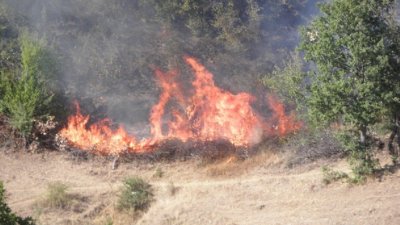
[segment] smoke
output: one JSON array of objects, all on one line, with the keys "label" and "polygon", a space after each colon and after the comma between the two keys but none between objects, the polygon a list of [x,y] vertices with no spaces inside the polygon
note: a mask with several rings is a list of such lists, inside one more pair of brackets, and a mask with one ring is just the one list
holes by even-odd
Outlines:
[{"label": "smoke", "polygon": [[245,53],[229,55],[212,48],[216,56],[212,58],[199,53],[199,48],[206,49],[199,39],[190,34],[165,26],[148,16],[155,13],[152,8],[142,6],[139,0],[116,0],[111,2],[107,0],[3,0],[8,7],[25,18],[31,31],[44,39],[59,52],[62,69],[62,81],[69,97],[83,100],[83,105],[90,114],[106,115],[117,122],[121,122],[129,126],[145,126],[151,107],[158,99],[159,90],[154,79],[154,67],[165,69],[180,68],[183,81],[188,82],[193,78],[182,60],[182,54],[189,54],[200,58],[215,75],[216,82],[223,88],[234,92],[245,91],[253,91],[260,88],[258,80],[260,76],[271,71],[298,43],[297,30],[299,26],[307,23],[311,17],[317,13],[316,4],[317,0],[290,1],[258,1],[261,7],[261,14],[266,18],[261,25],[261,39]]}]

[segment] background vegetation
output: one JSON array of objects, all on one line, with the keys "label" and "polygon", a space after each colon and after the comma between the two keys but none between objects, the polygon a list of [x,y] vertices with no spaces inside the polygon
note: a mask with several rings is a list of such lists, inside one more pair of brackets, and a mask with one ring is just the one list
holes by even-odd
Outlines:
[{"label": "background vegetation", "polygon": [[[135,126],[141,125],[146,119],[151,106],[156,100],[158,90],[153,79],[153,67],[157,66],[163,69],[181,68],[182,80],[190,82],[191,77],[182,64],[182,56],[189,54],[200,59],[215,73],[218,85],[233,92],[249,91],[260,98],[255,107],[267,114],[264,97],[267,89],[276,92],[291,109],[296,109],[308,126],[308,132],[299,139],[307,143],[314,143],[316,139],[327,140],[334,135],[341,141],[341,146],[350,157],[354,173],[361,176],[370,174],[377,168],[377,162],[371,154],[377,139],[374,128],[377,124],[390,129],[383,132],[391,132],[388,145],[395,158],[394,138],[399,136],[400,111],[399,58],[399,30],[395,1],[389,0],[336,0],[321,4],[319,12],[316,6],[317,0],[290,1],[252,0],[195,1],[191,0],[116,0],[111,4],[105,0],[74,1],[70,0],[0,0],[0,70],[1,74],[0,91],[0,109],[9,119],[10,124],[29,142],[33,139],[32,130],[35,121],[52,114],[61,117],[69,99],[79,99],[94,118],[106,114],[116,121]],[[300,40],[299,53],[292,53]],[[321,129],[325,132],[315,132],[314,128]],[[326,135],[320,139],[317,133]],[[332,124],[341,129],[332,129]],[[298,32],[300,25],[306,25]]]}]

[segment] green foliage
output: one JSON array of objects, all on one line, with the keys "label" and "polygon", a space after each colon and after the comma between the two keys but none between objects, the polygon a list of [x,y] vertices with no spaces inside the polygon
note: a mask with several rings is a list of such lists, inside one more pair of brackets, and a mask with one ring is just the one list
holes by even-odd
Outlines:
[{"label": "green foliage", "polygon": [[63,209],[68,208],[71,204],[72,199],[70,195],[67,191],[69,187],[65,184],[60,182],[53,182],[55,183],[50,183],[47,188],[46,196],[44,201],[44,205],[51,208],[56,208]]},{"label": "green foliage", "polygon": [[400,52],[400,39],[398,35],[400,27],[393,16],[394,0],[334,0],[320,5],[322,15],[318,17],[308,26],[301,30],[301,39],[300,50],[304,51],[306,61],[312,62],[315,67],[306,79],[310,82],[309,94],[305,97],[311,121],[320,126],[325,126],[332,122],[339,122],[346,127],[345,133],[339,138],[347,151],[354,175],[354,183],[362,182],[366,175],[372,174],[376,168],[377,164],[371,153],[372,146],[368,134],[370,127],[385,118],[392,118],[400,108],[400,62],[399,58]]},{"label": "green foliage", "polygon": [[399,74],[400,70],[398,56],[400,52],[400,43],[396,34],[400,28],[394,21],[390,13],[394,6],[394,1],[368,0],[336,0],[329,3],[325,3],[321,5],[322,16],[318,17],[307,27],[301,30],[302,41],[300,47],[305,53],[305,59],[315,63],[317,71],[313,77],[308,101],[311,115],[320,123],[325,123],[335,121],[340,118],[345,124],[352,124],[357,127],[366,126],[376,123],[382,114],[394,107],[398,108],[400,103],[398,98],[400,82]]},{"label": "green foliage", "polygon": [[53,94],[50,88],[51,84],[50,81],[57,72],[56,64],[50,53],[41,42],[33,41],[25,35],[21,39],[21,69],[7,73],[3,72],[1,82],[0,88],[2,88],[3,94],[0,104],[1,105],[0,109],[9,116],[11,125],[19,131],[26,137],[31,133],[34,118],[46,115],[49,111],[49,107],[52,100]]},{"label": "green foliage", "polygon": [[[153,71],[148,65],[154,65],[166,69],[179,67],[183,70],[182,55],[189,54],[198,58],[215,74],[216,82],[237,92],[254,90],[259,85],[256,81],[259,77],[272,69],[274,65],[281,62],[281,56],[294,47],[298,40],[296,34],[298,25],[306,22],[316,0],[289,1],[285,0],[225,0],[221,1],[167,0],[115,0],[111,6],[108,0],[87,1],[81,0],[74,1],[54,0],[49,5],[47,0],[36,1],[32,9],[32,0],[3,0],[14,13],[27,17],[30,23],[28,29],[36,32],[57,48],[63,57],[62,65],[65,70],[66,91],[73,96],[95,99],[107,95],[135,95],[138,101],[145,101],[157,91],[153,78]],[[110,108],[127,102],[118,97],[109,102]]]},{"label": "green foliage", "polygon": [[40,91],[36,85],[35,79],[32,76],[22,75],[18,81],[14,81],[8,80],[4,90],[4,94],[3,98],[1,102],[3,110],[10,116],[10,121],[11,125],[20,131],[24,136],[28,136],[31,132],[34,116],[36,110],[36,106],[40,103]]},{"label": "green foliage", "polygon": [[348,159],[351,167],[354,174],[354,179],[355,183],[359,183],[363,181],[368,175],[372,175],[378,167],[378,161],[372,157],[372,150],[373,144],[369,141],[364,144],[359,141],[356,131],[351,131],[338,132],[337,137],[343,145],[348,155]]},{"label": "green foliage", "polygon": [[22,218],[13,213],[6,203],[5,200],[5,190],[2,182],[0,180],[0,224],[3,225],[34,225],[34,220],[30,217]]},{"label": "green foliage", "polygon": [[137,177],[128,178],[123,181],[123,187],[122,187],[118,202],[118,209],[123,210],[130,210],[128,209],[141,210],[146,209],[152,199],[153,194],[152,192],[151,185],[147,183],[143,180]]},{"label": "green foliage", "polygon": [[334,182],[341,180],[347,180],[349,177],[346,173],[338,171],[335,171],[328,167],[324,166],[323,168],[322,166],[323,179],[323,183],[327,185]]},{"label": "green foliage", "polygon": [[297,107],[298,111],[304,111],[305,104],[305,100],[307,92],[305,80],[306,74],[303,70],[304,65],[300,55],[297,53],[291,55],[289,59],[285,61],[284,65],[281,67],[276,66],[273,72],[263,77],[262,80],[263,84],[282,99],[284,100],[286,104],[293,105]]}]

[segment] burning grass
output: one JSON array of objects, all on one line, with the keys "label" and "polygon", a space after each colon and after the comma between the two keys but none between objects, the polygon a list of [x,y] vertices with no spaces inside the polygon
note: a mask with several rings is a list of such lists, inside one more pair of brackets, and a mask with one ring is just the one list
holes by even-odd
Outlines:
[{"label": "burning grass", "polygon": [[[105,119],[93,124],[89,124],[90,115],[83,115],[80,111],[79,103],[76,103],[76,114],[69,117],[67,125],[58,135],[68,141],[69,145],[95,154],[120,156],[125,155],[133,155],[137,157],[151,157],[163,159],[176,158],[185,158],[195,155],[203,155],[213,159],[241,153],[240,149],[248,149],[257,144],[263,139],[268,137],[283,136],[296,131],[301,128],[301,123],[295,120],[294,114],[287,115],[283,104],[273,97],[269,96],[269,105],[273,115],[268,119],[264,118],[252,108],[251,104],[255,101],[255,97],[247,93],[233,94],[216,86],[211,73],[193,57],[184,57],[185,62],[192,70],[195,76],[192,82],[192,91],[185,93],[177,80],[178,72],[174,70],[166,73],[156,68],[155,73],[161,92],[158,103],[153,106],[149,118],[149,122],[151,126],[151,136],[140,140],[126,131],[121,125],[114,129],[109,119]],[[175,105],[172,110],[168,110],[167,104]]]}]

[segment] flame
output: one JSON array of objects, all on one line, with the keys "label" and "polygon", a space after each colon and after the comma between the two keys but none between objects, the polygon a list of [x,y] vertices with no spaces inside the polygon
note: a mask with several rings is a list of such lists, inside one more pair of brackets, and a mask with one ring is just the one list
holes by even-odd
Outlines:
[{"label": "flame", "polygon": [[99,153],[104,154],[118,154],[123,151],[129,148],[134,148],[136,145],[136,139],[128,134],[123,128],[122,126],[115,130],[110,129],[110,122],[107,118],[95,124],[88,126],[89,116],[83,116],[80,111],[80,107],[78,103],[75,103],[76,111],[76,115],[68,117],[68,123],[66,127],[60,131],[61,136],[67,139],[77,147],[87,150],[94,150]]},{"label": "flame", "polygon": [[271,128],[276,131],[271,131],[271,129],[270,128],[270,133],[272,133],[277,132],[279,136],[284,136],[295,131],[299,130],[302,126],[303,124],[295,119],[295,115],[293,113],[288,116],[286,115],[285,110],[284,104],[278,101],[274,96],[270,95],[269,97],[268,95],[268,102],[269,106],[273,111],[273,115],[270,119],[270,123],[268,124],[273,124],[272,126],[268,126]]},{"label": "flame", "polygon": [[[268,99],[268,103],[273,113],[272,117],[268,120],[264,120],[250,105],[256,100],[251,94],[243,93],[233,94],[216,86],[213,79],[213,74],[195,59],[191,57],[184,57],[185,62],[189,65],[195,76],[192,83],[193,92],[189,94],[184,93],[178,80],[179,73],[175,70],[167,72],[155,69],[155,76],[161,89],[158,103],[152,107],[149,119],[151,127],[151,137],[138,141],[121,126],[116,129],[112,129],[110,120],[106,119],[91,125],[88,124],[90,117],[82,115],[78,104],[76,102],[76,114],[69,117],[67,126],[60,131],[60,135],[65,138],[73,145],[84,150],[92,151],[102,154],[119,154],[125,151],[136,152],[146,151],[153,145],[163,140],[174,138],[185,142],[189,140],[202,141],[225,139],[237,146],[250,146],[260,142],[264,135],[275,135],[282,136],[300,129],[302,124],[296,121],[294,114],[286,116],[284,105],[271,95]],[[166,106],[171,103],[174,107],[169,113]],[[169,116],[169,120],[165,119],[167,112]]]}]

